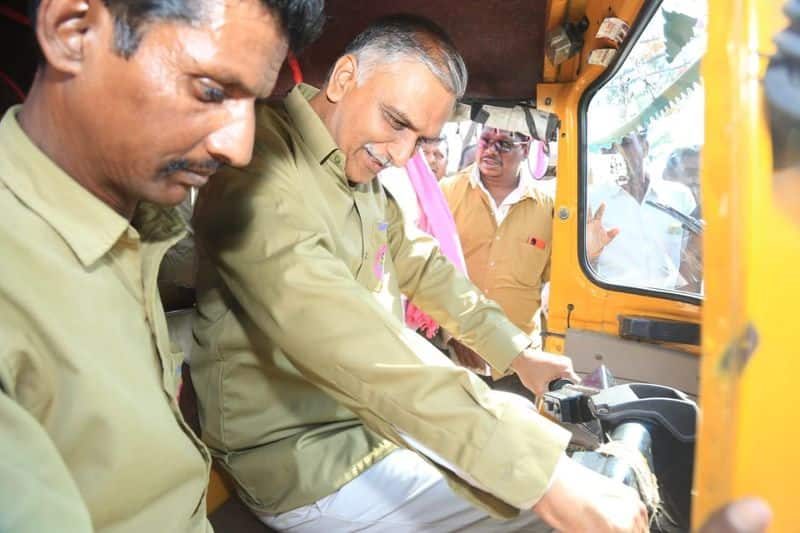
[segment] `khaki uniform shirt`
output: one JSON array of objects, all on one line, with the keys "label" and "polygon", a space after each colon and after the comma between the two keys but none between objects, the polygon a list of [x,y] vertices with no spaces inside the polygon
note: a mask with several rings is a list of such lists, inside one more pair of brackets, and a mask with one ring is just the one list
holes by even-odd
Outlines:
[{"label": "khaki uniform shirt", "polygon": [[0,529],[11,531],[88,531],[87,517],[97,532],[118,533],[211,531],[206,518],[205,492],[210,464],[208,451],[184,423],[176,402],[181,355],[171,353],[166,323],[156,287],[157,268],[167,248],[183,234],[183,226],[173,211],[141,205],[132,224],[86,190],[44,155],[23,132],[15,118],[19,108],[11,108],[0,123],[0,244],[4,256],[0,264]]},{"label": "khaki uniform shirt", "polygon": [[317,90],[300,85],[280,104],[258,108],[254,160],[246,170],[227,170],[203,190],[195,210],[195,235],[208,257],[200,259],[192,375],[198,396],[204,439],[233,475],[249,505],[264,513],[280,513],[311,503],[330,494],[410,438],[428,450],[431,461],[449,465],[456,488],[499,514],[509,515],[542,495],[570,435],[532,411],[494,394],[472,373],[456,366],[430,344],[402,324],[400,292],[503,371],[531,341],[449,263],[428,235],[407,236],[400,210],[378,181],[352,186],[344,176],[345,158],[307,101]]},{"label": "khaki uniform shirt", "polygon": [[541,345],[538,316],[541,300],[542,284],[549,280],[550,260],[552,245],[553,199],[529,184],[519,200],[511,206],[507,215],[498,227],[487,193],[473,183],[470,176],[477,170],[474,165],[441,181],[440,185],[453,215],[459,233],[469,277],[487,296],[498,303],[515,325],[535,339],[536,347]]}]

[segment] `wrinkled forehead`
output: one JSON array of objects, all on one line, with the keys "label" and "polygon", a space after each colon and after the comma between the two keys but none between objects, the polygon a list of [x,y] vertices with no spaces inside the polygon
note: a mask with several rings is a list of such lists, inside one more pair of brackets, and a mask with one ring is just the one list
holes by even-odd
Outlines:
[{"label": "wrinkled forehead", "polygon": [[410,128],[419,134],[430,139],[438,137],[444,123],[451,114],[455,103],[455,97],[429,69],[425,64],[419,61],[399,60],[390,63],[377,66],[364,82],[362,86],[364,90],[357,93],[364,95],[386,109],[398,114],[408,123]]},{"label": "wrinkled forehead", "polygon": [[154,24],[151,31],[156,29],[156,25],[165,26],[159,30],[172,33],[178,42],[177,53],[182,56],[184,66],[198,75],[206,75],[221,83],[231,85],[255,96],[265,98],[269,96],[276,81],[278,72],[288,50],[288,39],[274,14],[259,0],[206,0],[203,4],[200,18],[191,24],[185,22]]}]

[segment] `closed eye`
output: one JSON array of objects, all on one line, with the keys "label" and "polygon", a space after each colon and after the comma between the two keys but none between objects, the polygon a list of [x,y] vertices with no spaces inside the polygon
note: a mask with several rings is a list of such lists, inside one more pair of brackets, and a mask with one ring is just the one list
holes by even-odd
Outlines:
[{"label": "closed eye", "polygon": [[394,130],[400,131],[408,127],[408,125],[399,119],[388,112],[384,110],[383,114],[385,119]]}]

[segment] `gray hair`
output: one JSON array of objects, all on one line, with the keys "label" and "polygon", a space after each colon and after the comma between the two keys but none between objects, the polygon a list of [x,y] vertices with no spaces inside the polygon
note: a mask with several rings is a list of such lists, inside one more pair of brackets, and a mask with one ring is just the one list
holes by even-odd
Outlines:
[{"label": "gray hair", "polygon": [[346,48],[344,53],[353,55],[358,63],[358,74],[357,83],[361,84],[372,72],[376,66],[404,60],[412,60],[422,62],[457,99],[462,97],[466,89],[468,78],[466,66],[462,57],[446,32],[439,26],[428,19],[416,15],[402,14],[383,17],[374,22],[351,41]]}]

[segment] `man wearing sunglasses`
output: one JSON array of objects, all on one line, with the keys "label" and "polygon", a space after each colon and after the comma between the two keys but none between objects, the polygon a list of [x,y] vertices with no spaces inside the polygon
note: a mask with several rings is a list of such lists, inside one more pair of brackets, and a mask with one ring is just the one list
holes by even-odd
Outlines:
[{"label": "man wearing sunglasses", "polygon": [[[549,280],[553,209],[553,200],[535,187],[530,177],[520,171],[528,155],[531,139],[526,133],[487,127],[480,134],[474,164],[455,175],[442,181],[441,186],[454,217],[461,241],[470,278],[487,297],[498,303],[513,323],[533,339],[537,348],[541,348],[539,317],[542,285]],[[485,361],[467,347],[454,339],[450,343],[459,364],[480,371],[486,368]],[[494,385],[500,388],[518,388],[517,376],[509,376]]]}]

